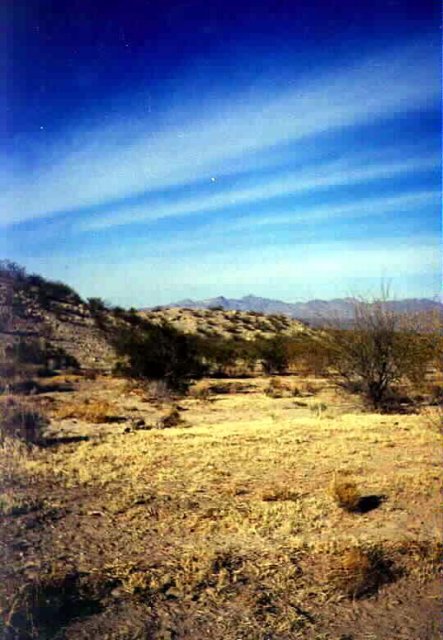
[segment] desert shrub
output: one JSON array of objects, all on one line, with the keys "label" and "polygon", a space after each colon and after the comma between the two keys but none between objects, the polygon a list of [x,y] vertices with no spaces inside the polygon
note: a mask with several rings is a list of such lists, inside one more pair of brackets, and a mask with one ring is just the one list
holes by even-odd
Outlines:
[{"label": "desert shrub", "polygon": [[260,359],[264,370],[268,375],[281,374],[287,372],[290,360],[288,345],[288,339],[283,336],[276,336],[269,339],[261,340],[257,340],[257,345]]},{"label": "desert shrub", "polygon": [[239,368],[246,372],[254,367],[257,359],[255,344],[239,338],[224,338],[219,336],[207,335],[206,337],[198,336],[195,344],[198,352],[203,362],[207,368],[207,373],[212,376],[223,377],[231,375],[235,369],[237,374]]},{"label": "desert shrub", "polygon": [[48,352],[47,346],[40,340],[20,338],[7,348],[5,354],[7,358],[15,361],[19,364],[33,364],[42,365],[46,364],[46,360],[48,355],[47,350]]},{"label": "desert shrub", "polygon": [[200,340],[198,347],[200,353],[210,367],[211,373],[216,374],[224,373],[228,367],[234,366],[237,358],[237,354],[234,341],[221,338],[212,338],[214,339]]},{"label": "desert shrub", "polygon": [[39,412],[29,404],[11,396],[8,396],[2,402],[0,408],[0,443],[8,438],[19,439],[26,443],[35,444],[43,441],[43,431],[48,423],[47,419]]},{"label": "desert shrub", "polygon": [[3,258],[0,262],[0,277],[5,280],[22,281],[26,278],[26,272],[25,268],[18,264],[12,261]]},{"label": "desert shrub", "polygon": [[306,375],[320,375],[328,371],[332,358],[331,349],[328,341],[321,335],[313,335],[301,333],[287,339],[288,358],[290,363]]},{"label": "desert shrub", "polygon": [[8,389],[19,391],[33,388],[38,386],[34,379],[40,376],[49,374],[54,369],[78,368],[78,363],[76,359],[59,347],[55,347],[43,339],[38,339],[20,337],[4,348],[0,360],[0,389],[4,390]]},{"label": "desert shrub", "polygon": [[205,370],[194,338],[183,333],[166,322],[159,325],[154,324],[138,316],[135,326],[121,323],[112,330],[111,341],[121,359],[115,371],[137,379],[163,380],[170,389],[185,390],[193,379],[201,377]]},{"label": "desert shrub", "polygon": [[58,281],[51,281],[34,274],[27,277],[24,284],[23,289],[35,299],[43,309],[52,309],[52,302],[67,302],[73,304],[80,304],[84,301],[73,288],[66,284]]},{"label": "desert shrub", "polygon": [[101,298],[97,297],[92,297],[87,299],[88,306],[92,316],[94,316],[107,311],[108,310],[108,306]]},{"label": "desert shrub", "polygon": [[24,310],[22,296],[24,295],[29,298],[34,300],[44,309],[52,309],[52,302],[66,302],[74,304],[82,304],[82,299],[76,291],[68,285],[59,281],[54,281],[48,280],[37,274],[27,274],[25,269],[13,262],[6,260],[0,261],[0,278],[9,284],[14,295],[11,300],[14,310],[18,315],[22,315]]},{"label": "desert shrub", "polygon": [[270,338],[258,338],[255,342],[255,348],[257,357],[261,362],[264,371],[270,375],[283,374],[294,367],[306,374],[320,374],[329,368],[331,360],[331,349],[328,341],[321,337],[300,333],[299,335],[291,336],[278,334]]},{"label": "desert shrub", "polygon": [[430,333],[422,332],[420,327],[408,322],[406,317],[397,313],[388,305],[386,295],[370,303],[363,301],[355,302],[353,328],[346,330],[334,330],[329,333],[330,347],[335,359],[334,367],[346,384],[360,383],[366,396],[376,408],[381,408],[392,389],[394,383],[406,378],[412,381],[418,381],[424,378],[429,364],[436,356],[436,350],[441,349],[440,342]]}]

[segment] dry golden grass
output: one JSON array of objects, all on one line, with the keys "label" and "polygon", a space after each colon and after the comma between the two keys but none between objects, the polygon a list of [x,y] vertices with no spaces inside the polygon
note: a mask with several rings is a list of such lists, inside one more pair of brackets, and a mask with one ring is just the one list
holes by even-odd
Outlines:
[{"label": "dry golden grass", "polygon": [[443,435],[443,406],[439,405],[426,408],[423,412],[425,422],[431,430],[438,434]]},{"label": "dry golden grass", "polygon": [[76,401],[70,402],[64,402],[60,404],[52,410],[52,417],[58,419],[67,419],[72,418],[82,420],[93,424],[97,424],[116,421],[119,417],[115,407],[107,401],[103,400],[96,400],[92,399],[81,402]]},{"label": "dry golden grass", "polygon": [[[42,483],[42,498],[47,477],[52,478],[48,491],[58,487],[57,498],[68,507],[68,515],[53,524],[49,559],[69,557],[78,570],[114,581],[125,597],[146,608],[146,616],[156,624],[151,638],[169,637],[202,639],[211,635],[214,640],[316,638],[311,622],[326,611],[328,603],[345,595],[356,598],[370,595],[402,572],[424,582],[436,571],[436,550],[442,538],[439,505],[441,435],[429,429],[422,415],[388,416],[358,412],[358,405],[337,394],[334,417],[316,415],[307,408],[295,406],[293,397],[274,399],[263,393],[268,380],[247,381],[256,389],[242,394],[213,394],[211,404],[192,396],[182,401],[187,423],[170,429],[108,434],[105,438],[26,455],[16,468]],[[387,495],[387,500],[368,514],[346,513],[330,500],[331,476],[339,469],[336,479],[348,484],[346,491],[335,487],[345,504],[354,504],[360,496],[351,479],[355,477],[368,495]],[[119,397],[117,381],[101,381],[96,389],[88,382],[88,390],[120,415],[128,396]],[[326,384],[313,401],[334,403],[330,388]],[[142,417],[149,408],[135,396],[130,397]],[[70,510],[79,500],[82,511]],[[6,610],[14,598],[10,594]]]}]

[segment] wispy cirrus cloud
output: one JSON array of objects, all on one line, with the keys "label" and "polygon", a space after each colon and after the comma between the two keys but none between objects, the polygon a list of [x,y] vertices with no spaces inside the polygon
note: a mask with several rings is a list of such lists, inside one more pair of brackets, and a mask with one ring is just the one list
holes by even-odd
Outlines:
[{"label": "wispy cirrus cloud", "polygon": [[[224,105],[215,104],[206,114],[193,115],[178,113],[174,125],[169,113],[167,126],[151,126],[149,120],[140,119],[139,114],[121,112],[109,126],[90,129],[78,127],[69,139],[57,140],[51,148],[40,149],[40,157],[23,171],[19,162],[13,162],[11,171],[3,176],[5,186],[0,201],[3,224],[13,224],[107,202],[139,193],[184,184],[222,172],[234,173],[257,164],[257,154],[266,151],[271,161],[273,152],[281,145],[290,141],[294,143],[342,128],[366,124],[439,105],[438,50],[426,40],[375,55],[350,66],[314,75],[294,78],[286,91],[271,97],[257,90],[244,99],[244,94],[231,95]],[[230,199],[241,203],[265,197],[266,187],[271,198],[281,188],[288,193],[295,189],[294,176],[263,187],[252,187],[232,193],[214,195],[205,204],[193,202],[163,205],[177,212],[169,215],[182,215],[186,211],[214,209]],[[300,145],[297,158],[302,159],[305,151]],[[412,80],[420,77],[419,83]]]},{"label": "wispy cirrus cloud", "polygon": [[[293,172],[266,179],[262,177],[257,184],[237,184],[234,188],[220,189],[214,185],[215,193],[196,196],[190,198],[182,197],[177,200],[165,198],[156,200],[148,199],[144,203],[115,212],[109,212],[92,217],[78,224],[81,230],[97,230],[117,226],[172,217],[178,217],[204,213],[246,205],[254,205],[261,202],[292,195],[307,193],[322,189],[363,183],[415,173],[438,169],[440,160],[435,156],[429,156],[403,161],[379,162],[356,167],[351,159],[343,162],[328,163],[308,170]],[[394,200],[397,204],[408,202],[415,202],[414,196],[406,195]],[[418,203],[435,193],[420,193],[416,198]],[[334,208],[332,204],[324,209],[334,215]],[[351,210],[351,206],[339,209],[344,213]],[[373,202],[375,214],[380,202]]]},{"label": "wispy cirrus cloud", "polygon": [[[324,224],[330,227],[343,220],[352,225],[358,219],[368,217],[373,222],[377,219],[402,216],[431,208],[438,212],[441,192],[436,189],[412,191],[392,196],[355,198],[345,204],[313,206],[307,204],[282,212],[241,215],[225,220],[214,221],[203,219],[199,225],[181,232],[177,230],[172,234],[161,239],[156,236],[151,240],[145,236],[142,241],[142,252],[151,257],[158,255],[177,255],[181,256],[219,246],[229,237],[228,247],[234,245],[241,254],[249,248],[252,233],[256,238],[260,229],[266,227],[294,229],[298,227],[300,232],[308,229],[310,225]],[[285,233],[278,241],[274,239],[272,250],[277,252],[280,246],[285,243]],[[132,254],[139,254],[140,248],[134,242]],[[123,245],[114,255],[126,255]],[[263,240],[258,249],[260,253],[267,247]],[[296,244],[298,253],[299,244],[303,245],[303,240]],[[301,232],[298,237],[304,237]],[[241,232],[247,232],[246,236]]]},{"label": "wispy cirrus cloud", "polygon": [[441,194],[437,189],[430,189],[403,193],[399,195],[383,197],[361,198],[338,206],[334,204],[316,207],[304,206],[283,214],[279,213],[272,215],[242,216],[229,224],[228,230],[235,231],[260,226],[269,226],[307,224],[325,221],[333,223],[334,219],[344,218],[348,220],[369,216],[373,219],[391,213],[399,214],[409,211],[415,211],[423,207],[435,207],[436,211],[439,205]]}]

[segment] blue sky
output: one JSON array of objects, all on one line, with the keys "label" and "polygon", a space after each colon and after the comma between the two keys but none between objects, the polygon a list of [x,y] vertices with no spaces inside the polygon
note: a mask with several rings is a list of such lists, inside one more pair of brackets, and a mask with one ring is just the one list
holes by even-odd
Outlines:
[{"label": "blue sky", "polygon": [[216,1],[207,6],[199,0],[165,3],[134,0],[91,3],[78,0],[71,2],[34,1],[19,9],[12,2],[1,17],[6,29],[6,71],[1,104],[3,145],[0,160],[0,254],[44,275],[70,283],[84,296],[100,296],[117,304],[141,306],[161,304],[185,297],[240,296],[250,293],[289,300],[374,293],[386,279],[397,297],[434,296],[441,291],[440,17],[435,3],[401,0],[354,3],[309,2],[309,8],[295,2],[223,3]]}]

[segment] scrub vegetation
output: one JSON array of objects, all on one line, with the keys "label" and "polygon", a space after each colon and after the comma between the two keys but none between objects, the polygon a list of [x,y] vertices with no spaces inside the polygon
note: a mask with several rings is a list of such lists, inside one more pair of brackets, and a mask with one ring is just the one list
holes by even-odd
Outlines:
[{"label": "scrub vegetation", "polygon": [[[71,638],[147,639],[282,640],[300,639],[326,640],[380,638],[439,638],[440,555],[442,550],[440,502],[441,476],[441,339],[437,329],[403,318],[393,327],[387,317],[361,315],[361,325],[345,330],[295,330],[286,334],[278,328],[273,335],[242,332],[271,322],[265,317],[239,315],[235,338],[216,330],[219,310],[204,312],[213,323],[210,335],[184,331],[167,320],[110,307],[97,299],[84,303],[71,296],[66,303],[64,326],[74,332],[72,304],[87,320],[90,333],[112,345],[114,360],[108,369],[86,367],[78,350],[75,367],[66,360],[43,362],[40,351],[34,351],[36,336],[25,336],[10,324],[2,329],[2,382],[0,433],[0,509],[3,561],[0,584],[1,634],[7,640]],[[21,274],[22,321],[31,311],[25,274]],[[378,370],[389,373],[374,397],[371,384]],[[48,335],[39,344],[43,351],[57,347]],[[22,362],[20,388],[13,363]]]}]

